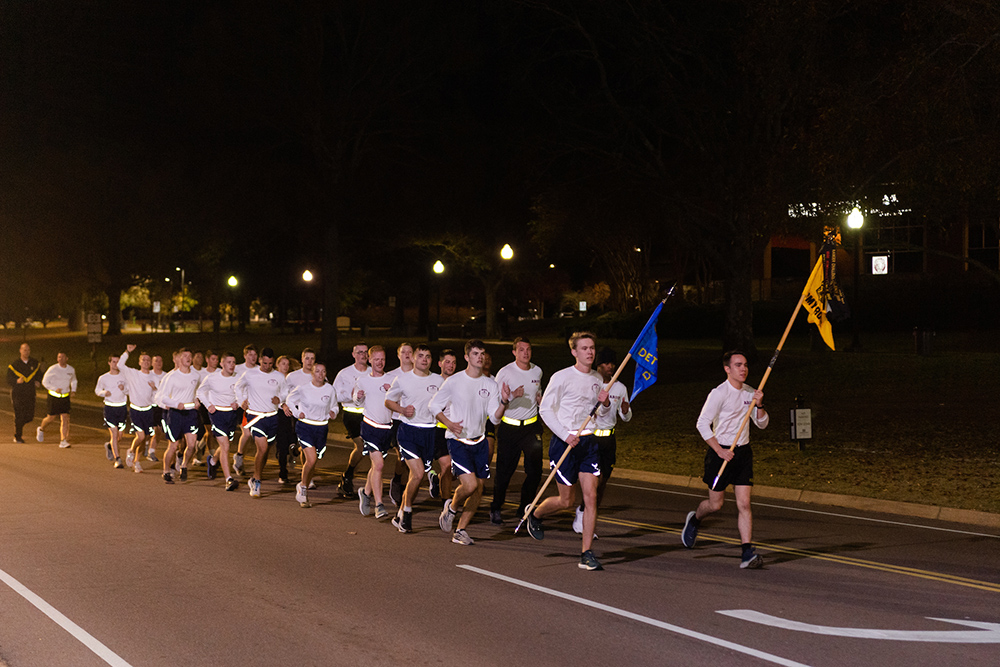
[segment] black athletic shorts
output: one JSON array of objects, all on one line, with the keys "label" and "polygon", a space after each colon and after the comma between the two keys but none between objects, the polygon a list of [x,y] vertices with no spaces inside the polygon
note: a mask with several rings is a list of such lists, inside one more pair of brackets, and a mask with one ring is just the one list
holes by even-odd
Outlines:
[{"label": "black athletic shorts", "polygon": [[48,395],[48,415],[53,415],[70,414],[70,396],[60,397],[55,397],[51,395]]},{"label": "black athletic shorts", "polygon": [[595,436],[598,443],[598,451],[600,462],[600,467],[602,474],[609,475],[616,463],[616,451],[617,447],[615,434],[613,432],[607,436]]},{"label": "black athletic shorts", "polygon": [[[740,486],[753,486],[753,456],[750,444],[736,447],[734,451],[734,457],[727,465],[718,483],[713,490],[722,491],[729,485]],[[711,488],[723,461],[710,447],[705,454],[705,472],[702,480]]]}]

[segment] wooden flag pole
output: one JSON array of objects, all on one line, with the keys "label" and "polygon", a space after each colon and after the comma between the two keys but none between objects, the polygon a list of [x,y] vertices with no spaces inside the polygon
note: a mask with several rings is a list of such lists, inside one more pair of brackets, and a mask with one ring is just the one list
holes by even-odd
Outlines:
[{"label": "wooden flag pole", "polygon": [[[525,512],[514,531],[515,535],[536,506],[561,465],[573,447],[567,446],[556,464],[552,469],[536,496],[529,506],[526,507]],[[605,386],[605,390],[609,392],[627,363],[631,358],[631,353],[627,353],[623,360],[610,380]],[[587,418],[577,431],[577,433],[581,433],[589,424],[594,417],[601,404],[597,403],[591,411]]]},{"label": "wooden flag pole", "polygon": [[[794,323],[796,316],[803,304],[806,295],[805,291],[803,291],[773,355],[757,389],[762,391]],[[751,414],[755,406],[752,403],[741,423],[732,443],[729,448],[729,451],[734,451],[740,436],[743,430],[747,425]],[[729,461],[724,461],[710,488],[714,491]]]}]

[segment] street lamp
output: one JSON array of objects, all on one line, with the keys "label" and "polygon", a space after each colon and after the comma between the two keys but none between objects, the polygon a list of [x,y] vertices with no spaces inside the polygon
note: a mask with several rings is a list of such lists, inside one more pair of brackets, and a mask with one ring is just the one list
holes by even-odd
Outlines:
[{"label": "street lamp", "polygon": [[302,276],[303,281],[307,282],[311,282],[314,278],[313,273],[307,269],[303,271]]},{"label": "street lamp", "polygon": [[[437,281],[437,306],[436,325],[440,325],[441,309],[441,283],[440,278]],[[445,266],[441,260],[436,260],[432,266],[432,271],[439,276],[443,274],[445,270]]]},{"label": "street lamp", "polygon": [[861,346],[858,323],[860,311],[859,284],[860,286],[863,245],[863,236],[864,216],[858,207],[854,207],[847,217],[847,224],[850,229],[855,230],[855,271],[853,291],[853,310],[852,323],[853,339],[851,345],[851,350],[860,350]]},{"label": "street lamp", "polygon": [[[227,280],[227,285],[235,291],[239,284],[238,278],[234,275],[230,275]],[[233,330],[233,313],[235,309],[235,304],[231,304],[230,309],[229,315],[230,325],[230,332],[234,331]]]},{"label": "street lamp", "polygon": [[512,259],[514,254],[513,250],[509,244],[505,244],[502,248],[500,252],[501,258],[508,261]]}]

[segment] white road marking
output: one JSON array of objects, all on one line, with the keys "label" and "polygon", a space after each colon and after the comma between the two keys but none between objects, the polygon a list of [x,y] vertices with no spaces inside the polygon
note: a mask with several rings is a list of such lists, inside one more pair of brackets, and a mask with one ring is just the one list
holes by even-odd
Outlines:
[{"label": "white road marking", "polygon": [[725,610],[716,612],[731,617],[773,627],[822,635],[896,641],[951,643],[1000,643],[1000,624],[963,620],[926,617],[931,620],[977,628],[977,630],[919,631],[889,630],[822,626],[793,621],[751,610]]},{"label": "white road marking", "polygon": [[95,638],[80,627],[4,571],[0,569],[0,579],[12,589],[45,614],[61,627],[72,635],[108,664],[114,667],[130,667],[132,666]]},{"label": "white road marking", "polygon": [[559,598],[654,626],[672,632],[777,664],[789,667],[807,667],[804,663],[800,663],[748,647],[654,619],[548,588],[468,565],[457,565],[457,567]]},{"label": "white road marking", "polygon": [[[751,505],[799,512],[817,514],[826,516],[852,519],[856,520],[929,530],[989,538],[1000,539],[1000,535],[946,528],[906,522],[889,520],[795,507],[753,501]],[[634,485],[609,482],[608,485],[624,488],[703,499],[705,494],[699,494],[666,490]]]}]

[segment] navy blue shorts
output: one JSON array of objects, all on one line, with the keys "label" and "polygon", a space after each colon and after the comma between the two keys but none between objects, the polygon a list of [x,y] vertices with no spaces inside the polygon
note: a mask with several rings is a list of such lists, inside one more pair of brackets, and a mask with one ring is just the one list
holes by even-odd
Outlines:
[{"label": "navy blue shorts", "polygon": [[164,413],[163,408],[159,406],[153,406],[153,418],[155,425],[165,432],[165,428]]},{"label": "navy blue shorts", "polygon": [[391,448],[392,432],[390,428],[378,428],[371,425],[367,422],[363,422],[361,426],[361,436],[364,442],[363,455],[378,453],[384,458],[387,456]]},{"label": "navy blue shorts", "polygon": [[447,429],[440,426],[438,426],[434,429],[435,433],[435,441],[434,458],[439,459],[446,456],[450,456],[448,445],[448,440],[446,436]]},{"label": "navy blue shorts", "polygon": [[430,472],[435,450],[435,427],[423,428],[412,426],[406,423],[401,423],[397,433],[397,438],[400,455],[403,460],[413,459],[423,460],[424,470]]},{"label": "navy blue shorts", "polygon": [[129,411],[131,422],[131,433],[141,432],[150,436],[154,435],[157,424],[154,409],[151,407],[144,410],[138,409],[131,407]]},{"label": "navy blue shorts", "polygon": [[128,416],[128,409],[126,405],[118,406],[112,406],[104,404],[104,422],[107,427],[112,428],[116,428],[121,432],[126,431]]},{"label": "navy blue shorts", "polygon": [[328,434],[328,424],[319,425],[306,423],[302,421],[296,421],[295,426],[295,430],[298,442],[301,446],[315,449],[318,457],[322,457],[326,449]]},{"label": "navy blue shorts", "polygon": [[177,442],[183,439],[186,433],[196,433],[198,428],[198,412],[194,409],[167,409],[164,414],[163,424],[164,432],[170,442]]},{"label": "navy blue shorts", "polygon": [[224,410],[217,408],[214,412],[209,413],[212,432],[216,437],[223,437],[231,441],[233,440],[242,420],[242,412],[235,410]]},{"label": "navy blue shorts", "polygon": [[[600,476],[600,457],[597,438],[591,434],[581,437],[579,442],[570,452],[556,473],[556,479],[558,483],[569,486],[577,483],[580,472]],[[556,436],[552,436],[549,449],[550,469],[554,467],[568,445]]]},{"label": "navy blue shorts", "polygon": [[343,412],[343,422],[346,432],[348,438],[353,440],[354,438],[361,437],[361,426],[363,419],[363,413],[359,412],[354,412],[344,409]]},{"label": "navy blue shorts", "polygon": [[489,445],[485,437],[475,444],[469,445],[455,439],[448,439],[449,449],[452,462],[452,472],[455,478],[465,474],[474,473],[478,479],[486,479],[490,478],[489,457]]},{"label": "navy blue shorts", "polygon": [[249,429],[252,436],[265,438],[268,443],[273,442],[277,436],[278,426],[278,417],[277,413],[269,415],[262,414],[246,411],[247,421],[246,425]]}]

